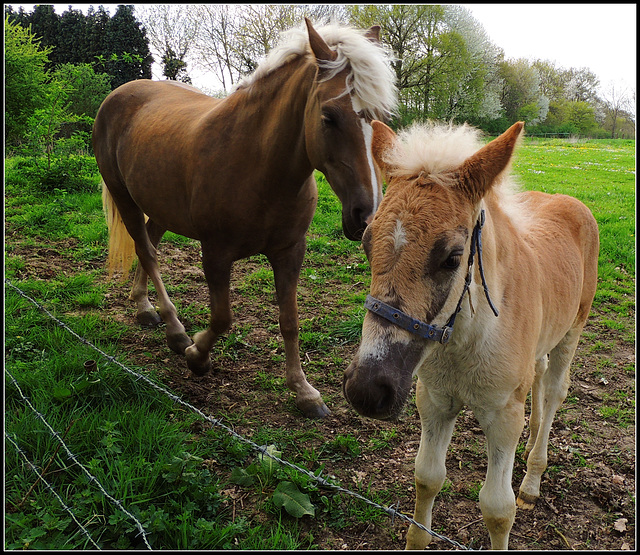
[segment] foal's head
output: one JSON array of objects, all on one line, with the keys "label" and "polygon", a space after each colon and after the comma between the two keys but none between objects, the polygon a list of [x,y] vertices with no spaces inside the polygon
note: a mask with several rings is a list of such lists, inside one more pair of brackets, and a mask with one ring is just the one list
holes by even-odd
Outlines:
[{"label": "foal's head", "polygon": [[[516,124],[501,136],[479,150],[472,130],[465,126],[453,129],[414,127],[399,141],[393,131],[380,122],[374,122],[373,153],[387,180],[388,188],[385,198],[363,237],[363,245],[371,266],[371,296],[420,322],[423,329],[440,329],[448,323],[464,291],[472,236],[480,214],[482,199],[508,165],[523,124]],[[407,331],[375,313],[375,309],[366,313],[360,348],[354,360],[344,374],[344,396],[362,415],[378,418],[397,417],[410,391],[412,376],[429,349],[438,343],[416,334],[416,330]],[[452,144],[457,147],[444,155],[444,149]],[[419,325],[412,321],[410,327]]]},{"label": "foal's head", "polygon": [[382,198],[382,180],[374,163],[371,150],[372,130],[371,123],[374,118],[387,118],[395,108],[396,99],[395,78],[389,63],[389,56],[379,43],[379,27],[373,27],[364,33],[352,28],[329,26],[315,30],[307,19],[309,44],[317,64],[316,82],[305,109],[305,138],[309,159],[315,167],[324,173],[329,183],[341,201],[343,207],[342,216],[343,231],[349,239],[360,240],[366,226],[371,220]]}]

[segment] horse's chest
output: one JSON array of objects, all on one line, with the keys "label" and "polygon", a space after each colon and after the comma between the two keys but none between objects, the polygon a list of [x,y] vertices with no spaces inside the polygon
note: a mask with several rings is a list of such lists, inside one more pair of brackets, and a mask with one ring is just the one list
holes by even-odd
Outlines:
[{"label": "horse's chest", "polygon": [[454,358],[434,358],[425,360],[417,373],[424,385],[437,396],[443,399],[453,399],[459,403],[471,407],[494,405],[503,405],[508,399],[511,393],[515,389],[517,380],[512,380],[513,376],[504,373],[504,369],[492,364],[490,360],[470,360],[461,356]]}]

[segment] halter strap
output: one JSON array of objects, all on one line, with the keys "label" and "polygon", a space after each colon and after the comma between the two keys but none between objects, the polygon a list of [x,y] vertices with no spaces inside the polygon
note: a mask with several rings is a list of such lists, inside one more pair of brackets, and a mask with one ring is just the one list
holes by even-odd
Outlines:
[{"label": "halter strap", "polygon": [[472,268],[476,251],[478,256],[478,262],[483,288],[489,305],[496,317],[500,314],[491,300],[483,269],[482,256],[481,230],[485,222],[485,213],[482,209],[473,231],[468,262],[468,270],[465,280],[464,288],[455,310],[445,325],[441,327],[425,323],[408,315],[400,310],[389,305],[367,294],[364,304],[365,308],[415,335],[444,344],[448,343],[452,333],[456,316],[460,312],[463,299],[469,289],[472,279]]}]

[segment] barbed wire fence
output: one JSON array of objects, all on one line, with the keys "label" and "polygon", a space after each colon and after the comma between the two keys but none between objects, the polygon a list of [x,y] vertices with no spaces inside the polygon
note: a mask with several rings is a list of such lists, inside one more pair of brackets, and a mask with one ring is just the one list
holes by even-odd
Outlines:
[{"label": "barbed wire fence", "polygon": [[[237,440],[248,445],[255,451],[271,459],[277,463],[304,475],[320,486],[355,498],[387,514],[392,520],[398,518],[416,526],[434,537],[447,542],[459,549],[472,550],[458,542],[427,528],[407,515],[397,510],[393,505],[384,506],[348,489],[329,481],[321,476],[276,456],[264,445],[260,445],[244,437],[219,419],[209,416],[196,407],[147,377],[129,368],[82,336],[78,334],[38,302],[5,278],[5,284],[45,314],[53,321],[77,339],[128,374],[183,406],[214,426],[222,429]],[[47,422],[44,416],[37,411],[23,393],[16,380],[5,367],[5,372],[12,382],[23,401],[45,425],[51,434],[67,452],[67,456],[85,473],[90,482],[93,482],[106,498],[133,521],[147,549],[152,549],[143,526],[119,501],[110,495],[98,480],[79,462],[77,458],[68,448],[59,434]],[[36,466],[29,460],[19,446],[17,438],[10,436],[5,430],[5,437],[11,444],[43,483],[54,495],[94,546],[100,549],[91,537],[87,529],[79,523],[71,510],[38,471]]]}]

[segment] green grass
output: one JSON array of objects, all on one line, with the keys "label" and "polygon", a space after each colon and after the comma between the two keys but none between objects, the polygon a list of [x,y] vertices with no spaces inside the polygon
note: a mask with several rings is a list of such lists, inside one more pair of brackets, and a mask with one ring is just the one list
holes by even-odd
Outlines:
[{"label": "green grass", "polygon": [[[263,480],[244,487],[229,482],[233,469],[248,469],[256,460],[249,447],[220,430],[195,426],[197,418],[107,361],[99,360],[97,372],[87,375],[82,363],[97,354],[50,320],[26,300],[7,288],[5,296],[5,365],[32,404],[62,437],[82,463],[142,521],[154,549],[310,549],[318,542],[299,521],[274,504],[272,494],[278,483],[289,480],[308,496],[315,509],[315,519],[337,533],[360,522],[383,522],[380,513],[352,498],[324,493],[305,476],[279,467],[267,487]],[[101,205],[98,175],[94,176],[95,190],[43,191],[21,171],[20,159],[9,159],[6,164],[5,221],[5,276],[64,320],[73,329],[134,370],[143,372],[127,361],[119,342],[130,333],[130,326],[102,316],[101,310],[110,291],[104,275],[107,235]],[[594,305],[601,328],[624,336],[631,346],[635,339],[635,143],[626,141],[567,142],[526,139],[517,153],[513,168],[525,188],[574,195],[591,208],[599,225],[601,241],[598,291]],[[307,372],[318,371],[315,385],[321,389],[323,380],[334,383],[349,362],[345,347],[354,347],[359,340],[364,312],[362,304],[369,286],[368,264],[359,244],[342,237],[340,204],[323,177],[318,174],[319,205],[308,235],[307,253],[300,280],[300,294],[305,297],[306,315],[301,316],[301,351],[314,354],[306,363]],[[10,379],[5,377],[5,429],[40,470],[52,461],[46,476],[102,548],[129,549],[144,547],[131,520],[111,505],[61,449],[36,415],[27,407]],[[45,487],[31,488],[37,480],[12,447],[6,445],[5,549],[86,549],[92,546]],[[253,439],[263,445],[277,445],[286,460],[319,470],[332,463],[350,463],[365,454],[384,452],[399,441],[392,429],[381,429],[369,438],[356,436],[354,430],[341,430],[314,448],[325,433],[316,423],[305,422],[292,429],[273,428],[266,422],[253,427]],[[272,272],[263,256],[252,258],[253,268],[236,286],[237,293],[247,300],[274,296]],[[613,393],[604,399],[599,414],[614,426],[632,426],[636,408],[623,393]],[[214,356],[238,362],[251,347],[244,341],[250,329],[239,325],[216,344]],[[50,266],[47,280],[30,278],[30,266],[37,263],[47,266],[51,249],[77,264],[78,272],[71,274]],[[256,377],[256,395],[281,394],[286,388],[283,376],[261,368]],[[608,336],[585,331],[591,353],[600,357],[595,373],[605,369],[612,343]],[[181,305],[177,294],[184,285],[167,286],[182,314],[206,323],[208,307]],[[230,487],[240,487],[259,509],[234,516]],[[356,487],[383,504],[395,502],[394,490],[377,490],[366,479]],[[250,421],[244,409],[220,413],[222,420],[238,427]],[[283,365],[282,341],[274,339],[269,346],[271,361]],[[202,461],[213,458],[229,472],[215,475]],[[168,233],[164,240],[178,247],[186,240]],[[467,495],[477,499],[478,484],[470,484]],[[277,317],[266,331],[277,336]],[[153,347],[149,347],[149,360],[158,358]],[[623,370],[631,376],[636,368],[631,365]],[[159,378],[144,370],[152,381]]]}]

